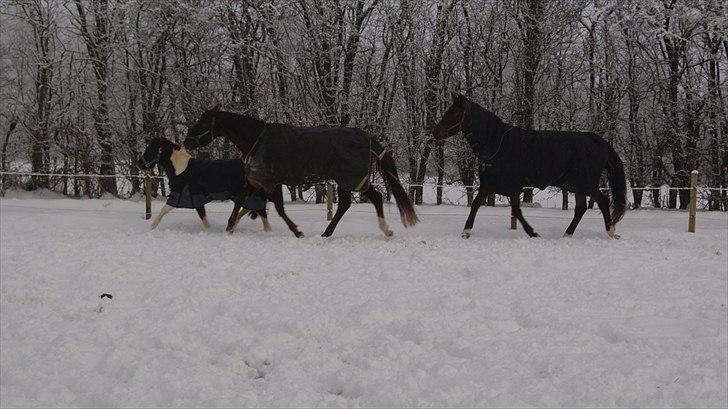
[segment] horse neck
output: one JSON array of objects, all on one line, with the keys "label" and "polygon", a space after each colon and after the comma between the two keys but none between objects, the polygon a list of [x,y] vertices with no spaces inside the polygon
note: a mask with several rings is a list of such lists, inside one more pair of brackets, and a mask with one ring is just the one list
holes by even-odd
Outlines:
[{"label": "horse neck", "polygon": [[469,125],[465,132],[466,138],[471,145],[474,143],[479,144],[486,144],[500,138],[501,134],[507,131],[509,126],[495,114],[478,105],[473,102]]},{"label": "horse neck", "polygon": [[243,155],[247,155],[257,141],[266,123],[253,117],[226,112],[221,112],[217,114],[216,119],[218,122],[216,126],[216,134],[223,136],[231,142],[240,150]]},{"label": "horse neck", "polygon": [[159,163],[160,166],[166,175],[169,180],[173,179],[176,175],[175,169],[171,159],[171,155],[167,157],[160,158]]},{"label": "horse neck", "polygon": [[473,102],[469,127],[464,133],[469,144],[476,153],[483,150],[488,151],[495,149],[502,143],[503,134],[510,128],[495,114],[474,103]]}]

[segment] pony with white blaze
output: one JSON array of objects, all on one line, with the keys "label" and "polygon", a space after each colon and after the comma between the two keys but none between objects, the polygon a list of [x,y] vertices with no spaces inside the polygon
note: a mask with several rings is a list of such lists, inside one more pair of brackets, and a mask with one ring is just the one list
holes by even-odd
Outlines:
[{"label": "pony with white blaze", "polygon": [[234,200],[236,208],[242,209],[236,214],[234,226],[250,211],[252,218],[261,217],[264,231],[270,231],[266,210],[266,198],[259,192],[244,194],[247,188],[243,163],[240,159],[226,160],[204,160],[192,158],[186,149],[164,138],[153,138],[138,159],[138,167],[143,170],[148,170],[159,164],[169,179],[170,193],[167,201],[151,224],[151,229],[155,229],[165,215],[175,208],[188,208],[196,210],[205,228],[209,228],[204,205],[212,201]]}]

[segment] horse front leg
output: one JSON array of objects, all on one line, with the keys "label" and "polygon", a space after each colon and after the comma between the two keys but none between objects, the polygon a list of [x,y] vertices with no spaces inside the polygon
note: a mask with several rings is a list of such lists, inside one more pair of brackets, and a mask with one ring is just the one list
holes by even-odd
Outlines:
[{"label": "horse front leg", "polygon": [[328,237],[332,235],[338,223],[345,213],[349,208],[351,204],[351,192],[340,188],[337,188],[338,197],[339,199],[336,212],[331,221],[327,227],[321,237]]},{"label": "horse front leg", "polygon": [[468,239],[471,235],[471,230],[474,224],[475,218],[479,209],[487,198],[488,192],[481,188],[478,191],[478,192],[472,202],[470,212],[463,231],[461,235],[462,239]]},{"label": "horse front leg", "polygon": [[510,197],[511,206],[512,214],[518,219],[522,226],[525,232],[531,237],[540,237],[526,221],[521,211],[520,206],[520,194],[517,194]]},{"label": "horse front leg", "polygon": [[276,210],[279,215],[284,221],[296,237],[300,238],[304,237],[304,234],[298,230],[297,225],[286,215],[283,203],[282,185],[277,185],[269,196],[273,202]]},{"label": "horse front leg", "polygon": [[152,223],[150,229],[153,230],[159,225],[163,217],[175,208],[170,205],[165,203],[165,204],[162,208],[157,216]]}]

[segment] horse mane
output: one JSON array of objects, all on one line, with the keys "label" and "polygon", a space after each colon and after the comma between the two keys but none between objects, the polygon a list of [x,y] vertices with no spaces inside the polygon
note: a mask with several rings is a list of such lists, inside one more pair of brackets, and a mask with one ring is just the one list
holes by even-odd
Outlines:
[{"label": "horse mane", "polygon": [[502,119],[492,112],[484,108],[478,104],[472,101],[468,101],[471,107],[469,131],[471,133],[477,138],[488,138],[497,135],[498,132],[505,131],[505,124]]},{"label": "horse mane", "polygon": [[233,136],[239,127],[243,127],[247,128],[252,127],[264,126],[266,122],[251,115],[243,114],[227,111],[216,111],[212,116],[219,121],[218,125],[221,125],[226,128],[231,128],[226,130],[234,132],[232,134]]}]

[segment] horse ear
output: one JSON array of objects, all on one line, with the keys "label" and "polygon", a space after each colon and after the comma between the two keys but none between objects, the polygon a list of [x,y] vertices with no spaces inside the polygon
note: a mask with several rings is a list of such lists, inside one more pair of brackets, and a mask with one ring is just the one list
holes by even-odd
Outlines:
[{"label": "horse ear", "polygon": [[216,112],[220,110],[220,105],[219,103],[212,107],[211,111]]}]

